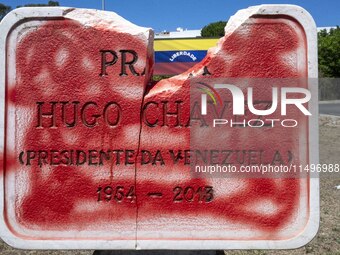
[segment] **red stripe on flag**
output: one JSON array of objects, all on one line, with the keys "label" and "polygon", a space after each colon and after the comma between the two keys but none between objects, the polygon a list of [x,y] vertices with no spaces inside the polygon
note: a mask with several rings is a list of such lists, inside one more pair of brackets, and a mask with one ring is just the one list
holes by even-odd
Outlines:
[{"label": "red stripe on flag", "polygon": [[173,63],[155,63],[154,68],[154,75],[176,75],[184,72],[196,64],[197,63],[191,62],[175,62]]}]

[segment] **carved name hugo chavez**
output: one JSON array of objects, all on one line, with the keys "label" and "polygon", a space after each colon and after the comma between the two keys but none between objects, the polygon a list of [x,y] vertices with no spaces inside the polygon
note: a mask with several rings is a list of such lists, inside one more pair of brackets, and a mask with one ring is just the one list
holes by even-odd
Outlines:
[{"label": "carved name hugo chavez", "polygon": [[[91,101],[82,102],[75,100],[63,101],[36,102],[36,128],[56,128],[61,127],[72,128],[81,125],[90,128],[102,125],[114,128],[118,126],[123,117],[123,110],[118,101],[101,102]],[[144,124],[150,127],[164,126],[173,127],[189,127],[193,122],[197,122],[200,126],[209,126],[200,112],[200,106],[196,101],[190,111],[190,117],[186,114],[182,114],[186,108],[182,100],[175,101],[159,101],[161,102],[150,101],[144,104],[142,108],[142,120]],[[101,50],[100,76],[116,75],[110,72],[110,66],[116,65],[120,65],[119,77],[128,77],[129,75],[138,76],[145,76],[145,70],[141,73],[137,72],[134,66],[138,60],[138,54],[133,50],[121,50],[117,51],[109,50]],[[253,103],[258,109],[267,110],[271,106],[271,102],[263,101]],[[231,102],[224,102],[223,108],[216,117],[221,118],[231,106]],[[211,102],[207,103],[214,107]]]}]

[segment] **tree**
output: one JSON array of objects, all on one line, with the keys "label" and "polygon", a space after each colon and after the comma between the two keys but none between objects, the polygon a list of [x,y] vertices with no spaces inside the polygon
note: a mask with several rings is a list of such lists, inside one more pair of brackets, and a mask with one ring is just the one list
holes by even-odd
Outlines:
[{"label": "tree", "polygon": [[59,2],[57,1],[50,1],[46,4],[28,4],[21,6],[17,6],[17,8],[24,7],[37,7],[52,6],[59,6]]},{"label": "tree", "polygon": [[333,28],[328,32],[325,30],[321,30],[318,34],[318,43],[319,69],[319,73],[320,77],[340,77],[340,28],[338,25],[334,30]]},{"label": "tree", "polygon": [[223,37],[224,35],[224,29],[227,23],[228,22],[222,21],[217,21],[219,22],[214,22],[209,24],[202,29],[201,32],[201,36],[204,37]]},{"label": "tree", "polygon": [[5,15],[9,12],[10,12],[11,8],[10,6],[7,6],[1,3],[0,4],[0,20],[2,20]]}]

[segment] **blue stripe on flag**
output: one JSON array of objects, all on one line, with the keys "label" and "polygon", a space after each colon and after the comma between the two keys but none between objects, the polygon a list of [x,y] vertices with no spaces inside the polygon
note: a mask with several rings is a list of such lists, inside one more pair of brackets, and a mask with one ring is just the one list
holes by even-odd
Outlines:
[{"label": "blue stripe on flag", "polygon": [[189,51],[191,50],[184,51],[180,50],[178,51],[159,51],[155,52],[155,62],[157,63],[161,63],[168,62],[166,63],[179,62],[199,62],[206,56],[207,52],[206,50],[199,50]]}]

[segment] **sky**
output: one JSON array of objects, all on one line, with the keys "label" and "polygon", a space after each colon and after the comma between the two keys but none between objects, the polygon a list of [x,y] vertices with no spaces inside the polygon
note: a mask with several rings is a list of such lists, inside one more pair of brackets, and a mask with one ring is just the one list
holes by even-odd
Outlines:
[{"label": "sky", "polygon": [[[301,6],[311,13],[318,27],[324,27],[340,25],[340,0],[195,0],[105,0],[105,9],[109,11],[113,11],[128,20],[140,26],[149,27],[153,28],[156,32],[165,31],[174,31],[179,27],[186,29],[200,29],[209,23],[222,20],[225,21],[238,10],[251,6],[261,4],[293,4]],[[102,0],[58,0],[61,6],[97,9],[102,9]],[[47,3],[49,0],[0,0],[0,2],[13,8],[17,6],[32,3]]]}]

